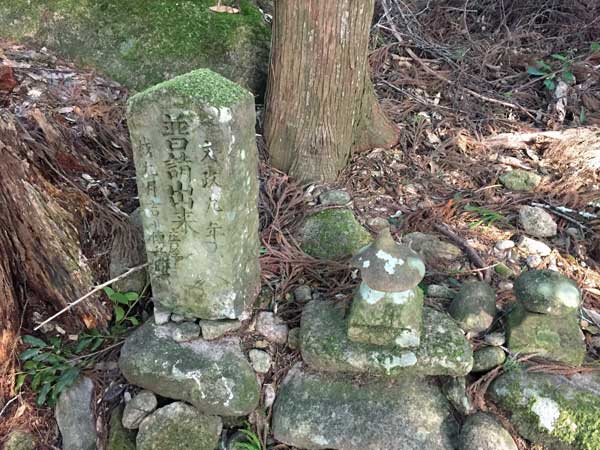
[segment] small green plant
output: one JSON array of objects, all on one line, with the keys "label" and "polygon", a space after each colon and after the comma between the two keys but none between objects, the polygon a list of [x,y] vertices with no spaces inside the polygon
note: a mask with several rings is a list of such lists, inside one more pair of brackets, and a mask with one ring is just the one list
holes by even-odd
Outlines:
[{"label": "small green plant", "polygon": [[60,393],[72,385],[83,369],[87,368],[94,362],[100,348],[108,341],[116,339],[133,326],[139,325],[139,320],[131,313],[141,297],[136,292],[121,293],[109,288],[103,289],[113,304],[114,322],[108,334],[104,334],[97,330],[92,330],[81,333],[76,341],[70,342],[64,342],[58,337],[50,337],[47,341],[30,335],[23,336],[22,341],[30,347],[20,354],[19,358],[22,363],[22,371],[17,376],[14,390],[19,391],[25,382],[29,381],[31,389],[37,394],[36,401],[39,407],[45,404],[54,405]]},{"label": "small green plant", "polygon": [[246,439],[246,442],[242,442],[236,443],[234,448],[237,450],[263,450],[260,440],[255,432],[251,428],[250,424],[247,424],[247,429],[241,429],[240,432],[243,433]]},{"label": "small green plant", "polygon": [[518,371],[522,369],[521,363],[518,360],[518,356],[516,355],[509,355],[506,359],[503,365],[504,372],[507,372]]},{"label": "small green plant", "polygon": [[506,218],[501,214],[497,212],[479,207],[471,205],[466,205],[464,208],[465,211],[476,213],[480,216],[480,219],[475,222],[472,222],[468,227],[472,229],[476,228],[481,225],[490,226],[499,221],[504,222],[506,221]]},{"label": "small green plant", "polygon": [[573,84],[575,81],[575,77],[572,71],[574,60],[572,56],[567,56],[563,54],[556,53],[551,55],[552,59],[559,64],[560,68],[554,68],[549,64],[542,60],[536,61],[534,66],[530,66],[527,71],[530,75],[539,76],[547,90],[554,91],[556,87],[556,81],[559,77],[568,84]]},{"label": "small green plant", "polygon": [[55,404],[59,394],[65,389],[71,386],[77,378],[82,368],[86,367],[87,361],[78,359],[73,347],[65,345],[58,337],[51,337],[48,342],[30,335],[22,336],[22,341],[31,347],[21,353],[19,358],[23,363],[23,372],[17,375],[15,390],[20,390],[25,381],[29,378],[32,390],[37,393],[36,404],[41,406],[47,403],[51,406]]},{"label": "small green plant", "polygon": [[109,287],[105,287],[104,291],[113,304],[113,308],[115,319],[115,324],[111,330],[111,334],[122,334],[126,329],[128,325],[135,326],[139,326],[139,321],[135,316],[131,315],[134,307],[138,302],[140,298],[139,294],[135,292],[125,292],[127,293],[118,292]]}]

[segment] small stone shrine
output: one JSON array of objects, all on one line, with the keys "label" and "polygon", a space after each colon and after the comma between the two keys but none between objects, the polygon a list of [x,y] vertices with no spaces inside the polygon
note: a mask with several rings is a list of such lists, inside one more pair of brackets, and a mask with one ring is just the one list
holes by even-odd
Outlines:
[{"label": "small stone shrine", "polygon": [[[352,262],[361,270],[362,281],[349,308],[343,303],[313,300],[303,308],[300,336],[303,363],[294,366],[283,381],[273,411],[273,434],[277,440],[298,448],[361,450],[372,448],[403,450],[418,448],[454,449],[453,439],[458,430],[458,425],[438,386],[427,377],[439,375],[463,377],[470,372],[473,364],[472,348],[460,328],[447,314],[423,306],[423,293],[418,286],[425,274],[425,266],[420,256],[408,247],[395,242],[389,230],[383,230],[376,241],[355,255]],[[357,424],[365,431],[358,436],[354,431]],[[402,432],[415,429],[424,430],[420,433]],[[355,374],[363,374],[357,385]],[[374,428],[366,424],[378,423]]]},{"label": "small stone shrine", "polygon": [[425,266],[420,256],[408,247],[395,243],[389,230],[385,229],[379,236],[375,243],[369,246],[354,258],[354,265],[361,269],[362,282],[354,298],[348,320],[348,336],[350,340],[362,343],[406,348],[419,347],[423,325],[423,293],[417,286],[425,274]]},{"label": "small stone shrine", "polygon": [[251,94],[236,84],[204,68],[166,81],[132,97],[129,102],[128,118],[135,160],[146,247],[154,299],[169,311],[191,318],[214,319],[238,319],[258,293],[260,272],[258,259],[259,251],[257,198],[258,194],[258,157],[254,131],[255,119],[254,100]]}]

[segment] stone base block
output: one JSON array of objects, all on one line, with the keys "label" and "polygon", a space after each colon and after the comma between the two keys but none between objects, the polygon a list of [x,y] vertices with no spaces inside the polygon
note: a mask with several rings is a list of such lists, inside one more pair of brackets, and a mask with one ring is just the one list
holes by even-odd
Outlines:
[{"label": "stone base block", "polygon": [[511,352],[521,354],[536,354],[541,357],[579,367],[584,362],[586,347],[583,334],[581,330],[576,315],[562,317],[529,312],[521,305],[517,305],[508,316],[507,328],[508,340],[508,346]]},{"label": "stone base block", "polygon": [[409,350],[396,347],[384,347],[354,342],[348,338],[345,316],[346,310],[345,305],[337,305],[331,302],[313,301],[306,305],[302,315],[301,334],[301,348],[303,359],[310,368],[327,372],[365,373],[390,377],[397,377],[405,375],[440,375],[463,376],[470,372],[473,363],[472,350],[462,331],[448,315],[429,308],[424,308],[423,315],[424,326],[421,344],[418,348]]},{"label": "stone base block", "polygon": [[451,412],[451,408],[437,386],[423,379],[415,378],[396,380],[392,382],[373,379],[358,383],[348,376],[341,375],[311,373],[299,364],[289,372],[280,389],[273,411],[273,434],[277,440],[297,448],[308,449],[385,450],[407,450],[424,449],[451,450],[455,448],[454,442],[458,431],[458,426]]},{"label": "stone base block", "polygon": [[348,319],[348,336],[350,340],[362,343],[387,346],[396,346],[406,348],[419,347],[422,329],[423,293],[419,287],[402,292],[388,293],[371,289],[363,281],[354,298]]},{"label": "stone base block", "polygon": [[131,383],[165,397],[191,403],[202,413],[211,415],[240,416],[249,414],[259,405],[259,387],[257,377],[241,350],[239,339],[234,337],[213,341],[198,339],[187,342],[176,342],[175,336],[178,324],[171,323],[161,326],[155,325],[151,319],[135,331],[126,341],[122,349],[118,365],[126,379]]}]

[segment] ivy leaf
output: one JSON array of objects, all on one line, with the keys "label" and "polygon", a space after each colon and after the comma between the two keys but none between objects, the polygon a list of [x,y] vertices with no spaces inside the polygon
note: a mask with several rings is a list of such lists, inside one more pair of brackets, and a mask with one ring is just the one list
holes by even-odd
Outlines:
[{"label": "ivy leaf", "polygon": [[108,297],[112,299],[112,296],[114,296],[115,292],[112,288],[108,287],[106,287],[102,289],[105,292]]},{"label": "ivy leaf", "polygon": [[133,302],[137,300],[138,300],[139,296],[137,292],[135,292],[131,291],[133,292],[128,292],[124,294],[125,298],[129,301],[127,302]]},{"label": "ivy leaf", "polygon": [[92,352],[96,350],[103,344],[104,340],[102,337],[99,337],[95,338],[94,342],[91,348],[90,349]]},{"label": "ivy leaf", "polygon": [[545,76],[546,74],[546,73],[537,68],[533,67],[528,67],[527,71],[530,75],[539,76]]},{"label": "ivy leaf", "polygon": [[26,335],[22,337],[22,341],[26,344],[27,344],[33,347],[45,347],[47,346],[46,342],[41,339],[38,338],[30,335]]},{"label": "ivy leaf", "polygon": [[561,54],[552,54],[551,57],[560,61],[567,62],[568,60],[569,59],[565,56]]},{"label": "ivy leaf", "polygon": [[88,338],[84,338],[79,341],[74,349],[75,353],[80,353],[86,349],[92,342],[94,338],[89,337]]},{"label": "ivy leaf", "polygon": [[36,373],[31,383],[31,389],[35,391],[37,391],[38,388],[42,381],[44,374],[42,371],[40,371]]},{"label": "ivy leaf", "polygon": [[38,395],[36,400],[36,404],[41,407],[46,401],[47,396],[52,386],[50,382],[46,382],[43,386]]},{"label": "ivy leaf", "polygon": [[556,87],[555,83],[553,80],[549,79],[545,79],[544,82],[544,86],[550,91],[554,91]]},{"label": "ivy leaf", "polygon": [[26,373],[20,373],[16,378],[14,389],[17,393],[20,390],[24,383],[26,379],[27,375]]},{"label": "ivy leaf", "polygon": [[59,393],[65,389],[72,385],[79,375],[80,371],[79,367],[71,367],[62,374],[59,378],[56,384],[55,390]]},{"label": "ivy leaf", "polygon": [[565,82],[571,84],[575,82],[575,77],[573,73],[569,71],[565,71],[562,75]]},{"label": "ivy leaf", "polygon": [[138,326],[140,322],[139,321],[136,317],[131,317],[130,316],[129,321],[133,326]]},{"label": "ivy leaf", "polygon": [[117,323],[121,322],[125,316],[125,312],[123,308],[119,306],[115,306],[114,310],[115,314],[115,319]]},{"label": "ivy leaf", "polygon": [[23,368],[27,371],[34,371],[38,369],[38,363],[34,361],[31,360],[24,363]]},{"label": "ivy leaf", "polygon": [[38,348],[31,348],[26,350],[20,354],[19,359],[23,361],[26,361],[35,357],[39,355],[42,349]]},{"label": "ivy leaf", "polygon": [[592,42],[590,48],[590,49],[592,52],[596,52],[600,51],[600,42]]},{"label": "ivy leaf", "polygon": [[546,63],[546,62],[540,60],[536,62],[536,63],[539,68],[547,72],[551,72],[552,70],[551,66]]}]

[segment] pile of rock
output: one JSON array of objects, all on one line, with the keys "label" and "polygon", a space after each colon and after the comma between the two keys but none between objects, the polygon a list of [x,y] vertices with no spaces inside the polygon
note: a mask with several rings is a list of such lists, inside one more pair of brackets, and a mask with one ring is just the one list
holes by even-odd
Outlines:
[{"label": "pile of rock", "polygon": [[[388,230],[384,230],[373,244],[359,253],[352,261],[361,269],[363,281],[349,310],[342,304],[323,301],[311,301],[303,310],[300,335],[303,364],[296,365],[288,374],[282,384],[273,411],[273,434],[278,441],[300,448],[358,450],[368,448],[382,448],[398,450],[420,448],[454,449],[458,426],[453,416],[451,407],[436,384],[425,376],[440,375],[465,376],[472,368],[472,350],[462,331],[450,317],[433,309],[423,307],[423,295],[418,285],[425,275],[425,266],[419,255],[408,247],[395,243]],[[359,381],[355,374],[363,374]]]},{"label": "pile of rock", "polygon": [[582,300],[580,291],[576,283],[557,272],[549,270],[534,270],[525,272],[515,281],[514,288],[517,304],[507,317],[508,348],[515,354],[535,354],[541,357],[575,366],[579,366],[583,363],[586,351],[584,337],[579,324],[578,313]]}]

